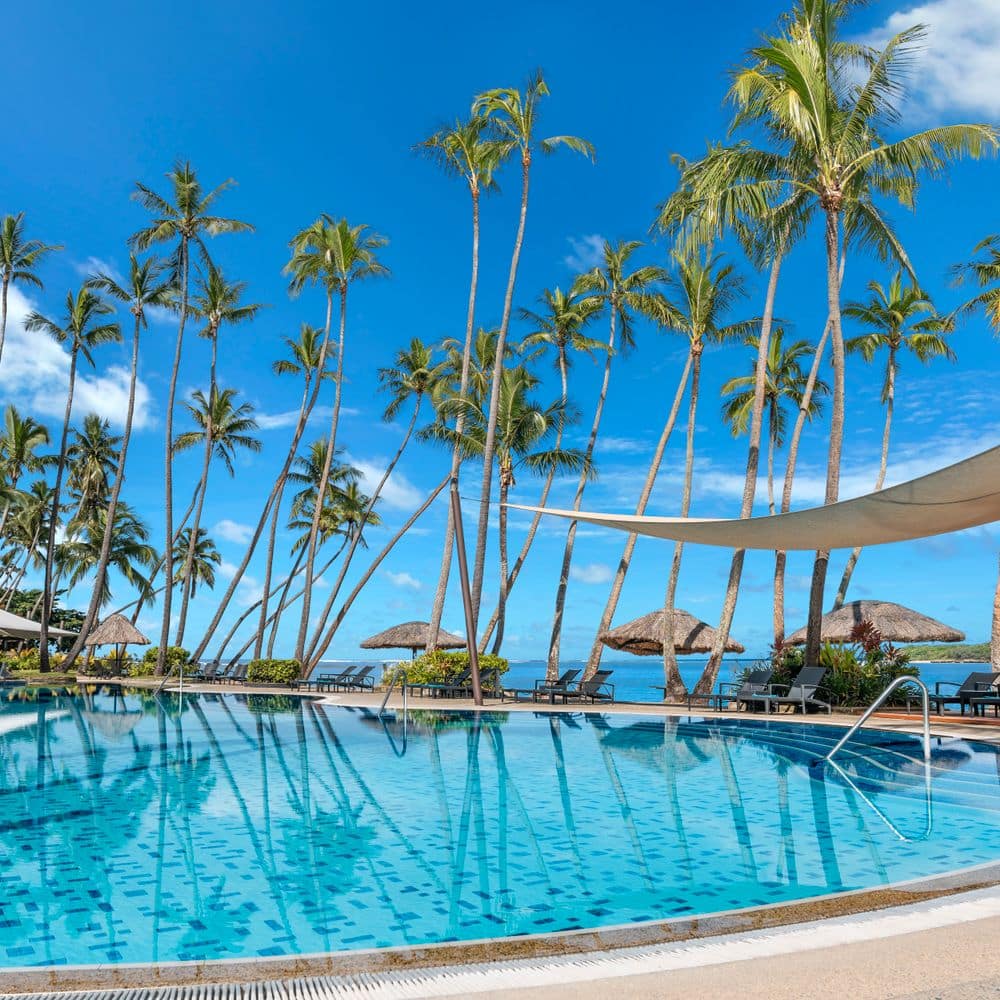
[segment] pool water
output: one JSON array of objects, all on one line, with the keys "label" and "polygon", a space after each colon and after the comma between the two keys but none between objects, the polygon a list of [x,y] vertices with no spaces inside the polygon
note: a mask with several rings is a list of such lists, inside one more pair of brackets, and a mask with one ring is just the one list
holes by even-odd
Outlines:
[{"label": "pool water", "polygon": [[277,696],[116,694],[107,691],[34,700],[30,691],[4,695],[0,713],[0,967],[256,957],[454,941],[633,923],[786,901],[897,882],[1000,859],[1000,757],[991,745],[936,739],[928,800],[917,738],[869,730],[840,758],[842,771],[815,764],[841,733],[834,728],[719,716],[667,719],[626,715],[415,711],[384,723],[370,712]]}]

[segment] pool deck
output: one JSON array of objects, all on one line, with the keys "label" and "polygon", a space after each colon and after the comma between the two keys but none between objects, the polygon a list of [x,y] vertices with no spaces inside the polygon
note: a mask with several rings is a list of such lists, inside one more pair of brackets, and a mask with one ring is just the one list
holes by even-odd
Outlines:
[{"label": "pool deck", "polygon": [[[750,1000],[808,998],[967,1000],[1000,996],[1000,864],[879,890],[702,918],[590,932],[419,949],[403,954],[344,954],[278,962],[205,963],[200,969],[106,969],[104,975],[66,969],[48,981],[31,973],[19,983],[0,972],[0,1000],[15,996],[81,997],[65,990],[85,990],[88,999],[193,1000],[370,998],[459,996],[588,1000],[592,998],[713,998],[739,995]],[[624,703],[590,706],[488,701],[483,708],[504,711],[581,712],[710,718],[718,713],[656,703]],[[932,735],[1000,743],[1000,721],[947,715],[930,717]],[[884,730],[919,734],[923,727],[920,712],[878,712],[867,725]],[[332,705],[379,709],[382,693],[310,695]],[[469,699],[410,698],[409,708],[433,710],[475,709]],[[275,694],[277,689],[244,685],[184,685],[185,692]],[[809,724],[851,725],[856,714],[809,715]],[[785,713],[770,718],[795,725],[803,716]],[[402,696],[395,692],[386,707],[401,712]]]}]

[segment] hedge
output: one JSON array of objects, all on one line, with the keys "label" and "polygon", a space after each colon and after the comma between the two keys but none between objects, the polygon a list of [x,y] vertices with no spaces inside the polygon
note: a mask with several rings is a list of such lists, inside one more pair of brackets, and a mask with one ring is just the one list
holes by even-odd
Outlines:
[{"label": "hedge", "polygon": [[[454,652],[436,650],[424,654],[409,663],[401,663],[386,668],[382,680],[384,684],[390,682],[397,672],[405,670],[408,683],[443,683],[453,680],[468,670],[470,660],[468,651]],[[495,671],[500,676],[510,668],[508,660],[497,655],[484,653],[479,656],[480,673],[484,675]]]},{"label": "hedge", "polygon": [[[166,671],[176,673],[179,669],[189,673],[193,668],[190,659],[190,651],[178,646],[168,646],[166,656]],[[130,676],[151,676],[155,671],[159,650],[159,646],[151,646],[146,651],[141,661],[135,661],[130,666],[129,672]]]},{"label": "hedge", "polygon": [[255,659],[248,664],[247,676],[248,683],[280,684],[290,684],[299,678],[301,669],[299,661],[295,659]]}]

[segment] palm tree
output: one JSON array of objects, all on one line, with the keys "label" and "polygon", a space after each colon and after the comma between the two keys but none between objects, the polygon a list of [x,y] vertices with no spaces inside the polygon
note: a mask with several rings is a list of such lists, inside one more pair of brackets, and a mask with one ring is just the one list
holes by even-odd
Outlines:
[{"label": "palm tree", "polygon": [[81,523],[87,519],[95,507],[107,505],[115,463],[123,438],[110,432],[110,421],[92,413],[85,416],[82,429],[73,430],[73,439],[67,448],[67,457],[70,467],[67,483],[70,492],[77,501],[77,511],[72,521]]},{"label": "palm tree", "polygon": [[[546,349],[554,353],[554,365],[559,374],[561,388],[560,401],[564,414],[568,408],[568,375],[572,362],[572,352],[581,352],[593,357],[598,352],[606,352],[606,347],[601,341],[584,335],[583,329],[599,310],[601,304],[592,297],[584,296],[574,287],[567,294],[557,287],[553,290],[546,289],[539,299],[544,311],[520,310],[520,317],[531,323],[534,329],[522,339],[518,352],[531,352],[534,357]],[[542,516],[540,512],[533,517],[522,546],[504,586],[508,598],[532,545]],[[544,508],[558,468],[554,464],[546,475],[537,505]],[[480,645],[484,650],[499,619],[500,611],[499,603],[481,634]],[[557,452],[561,447],[564,427],[561,423],[557,428],[553,447]]]},{"label": "palm tree", "polygon": [[[935,127],[888,142],[880,136],[883,124],[897,122],[901,72],[926,31],[921,25],[895,34],[880,51],[840,42],[839,31],[849,4],[840,0],[803,0],[786,22],[785,31],[752,50],[754,65],[735,74],[731,96],[738,109],[736,124],[764,125],[779,151],[773,154],[743,148],[741,161],[766,175],[760,185],[746,185],[743,194],[754,199],[785,185],[820,209],[825,225],[827,309],[830,323],[834,375],[825,503],[838,500],[844,414],[844,343],[841,320],[839,265],[843,212],[873,190],[910,206],[919,173],[941,174],[949,163],[967,154],[976,157],[997,148],[996,130],[986,125],[955,125]],[[817,662],[828,552],[819,551],[815,560],[810,598],[806,661]],[[860,64],[866,77],[858,84],[848,68]]]},{"label": "palm tree", "polygon": [[[185,528],[180,532],[176,545],[176,562],[187,565],[191,551],[195,554],[190,559],[190,572],[185,579],[182,569],[176,574],[174,583],[186,588],[183,598],[185,602],[195,597],[198,585],[204,584],[210,590],[214,588],[216,568],[222,565],[222,558],[214,542],[204,529]],[[176,642],[180,645],[180,637]]]},{"label": "palm tree", "polygon": [[[664,278],[663,268],[653,265],[641,265],[629,271],[631,257],[642,244],[637,241],[626,241],[615,245],[605,242],[602,250],[603,264],[580,276],[575,283],[575,290],[609,312],[609,332],[602,381],[585,453],[585,459],[575,493],[573,511],[579,511],[588,477],[608,389],[612,362],[617,353],[627,351],[634,346],[633,320],[636,314],[655,315],[659,301],[653,294],[654,286]],[[555,680],[559,672],[561,634],[566,594],[578,522],[572,521],[568,529],[556,595],[554,616],[547,662],[547,680]]]},{"label": "palm tree", "polygon": [[[844,307],[844,314],[860,324],[867,331],[846,341],[847,353],[858,353],[870,364],[881,349],[888,350],[881,398],[886,411],[882,440],[879,471],[874,490],[882,490],[886,475],[900,351],[907,352],[925,365],[939,356],[952,360],[956,357],[944,337],[953,329],[953,322],[938,315],[929,297],[915,283],[904,284],[902,271],[896,271],[887,289],[874,280],[867,285],[871,295],[867,302],[851,302]],[[843,606],[851,578],[861,552],[861,547],[855,547],[848,558],[833,605],[834,611]]]},{"label": "palm tree", "polygon": [[15,567],[13,575],[2,596],[3,608],[8,608],[29,568],[43,568],[53,509],[53,491],[44,480],[37,480],[25,491],[19,491],[4,534],[5,542],[11,546],[12,559],[17,559],[19,551],[23,556],[23,561],[19,567]]},{"label": "palm tree", "polygon": [[[298,234],[292,241],[293,257],[286,269],[292,274],[292,287],[297,288],[310,281],[321,282],[326,288],[328,305],[327,312],[329,329],[330,305],[334,291],[339,294],[340,315],[337,357],[335,372],[335,395],[326,457],[329,464],[335,452],[342,394],[348,288],[357,281],[388,275],[390,270],[378,260],[376,252],[387,244],[386,238],[369,230],[367,225],[351,226],[346,219],[335,220],[324,213],[312,226]],[[329,467],[327,463],[318,484],[318,500],[314,513],[314,526],[309,543],[306,560],[306,592],[304,596],[295,654],[300,663],[304,657],[311,602],[311,587],[319,529],[319,520],[328,483]]]},{"label": "palm tree", "polygon": [[243,450],[260,453],[261,441],[251,435],[259,428],[253,417],[253,407],[250,403],[235,404],[239,393],[234,389],[217,389],[207,397],[201,390],[195,390],[191,396],[192,402],[184,405],[198,429],[179,434],[174,443],[174,452],[179,453],[206,441],[211,442],[211,448],[206,450],[202,466],[199,497],[191,527],[187,534],[189,545],[181,576],[182,600],[175,641],[175,646],[182,644],[190,598],[195,590],[190,584],[196,553],[196,548],[202,537],[200,526],[207,491],[208,479],[212,455],[220,459],[231,477],[235,475],[233,462],[238,451]]},{"label": "palm tree", "polygon": [[101,605],[101,596],[105,591],[105,579],[111,555],[113,529],[117,522],[116,511],[125,477],[125,469],[133,425],[141,332],[147,327],[147,309],[168,307],[172,297],[172,283],[164,276],[164,265],[156,258],[151,256],[141,262],[134,253],[130,255],[129,277],[123,284],[114,276],[103,273],[90,280],[90,287],[127,306],[134,319],[128,401],[120,449],[105,520],[106,530],[95,572],[95,585],[82,628],[64,663],[65,670],[69,670],[82,650],[84,641],[96,622]]},{"label": "palm tree", "polygon": [[5,501],[3,513],[0,517],[0,538],[4,537],[4,531],[12,503],[16,496],[21,477],[26,473],[42,472],[57,461],[54,456],[37,454],[39,447],[50,445],[50,436],[47,427],[28,416],[23,417],[12,403],[4,411],[4,426],[0,441],[0,479],[10,491],[10,498]]},{"label": "palm tree", "polygon": [[[456,119],[454,125],[440,129],[419,145],[418,149],[427,155],[448,174],[463,178],[468,186],[472,205],[472,238],[470,288],[467,308],[465,338],[462,349],[458,392],[461,398],[466,398],[469,390],[469,372],[472,354],[479,267],[480,205],[481,194],[497,190],[493,174],[512,149],[510,145],[490,139],[488,118],[474,115],[466,123]],[[428,642],[438,635],[452,562],[454,539],[454,525],[449,507],[439,578],[431,613]],[[456,445],[452,455],[452,477],[457,480],[460,472],[461,458]],[[460,413],[457,420],[464,421],[464,413]],[[460,423],[456,429],[461,433],[462,427]]]},{"label": "palm tree", "polygon": [[47,245],[38,240],[24,239],[24,212],[14,215],[6,214],[0,222],[0,362],[2,358],[6,330],[8,307],[8,293],[10,284],[16,282],[42,289],[43,284],[34,271],[48,253],[63,248],[56,245]]},{"label": "palm tree", "polygon": [[[308,407],[311,389],[323,359],[324,331],[302,322],[298,339],[282,338],[290,356],[275,361],[271,368],[276,375],[297,375],[304,379],[304,388],[299,410],[299,421],[302,422]],[[283,473],[276,486],[276,494],[272,512],[265,566],[265,572],[254,658],[261,658],[263,636],[269,616],[269,602],[279,519],[287,477]],[[327,371],[321,377],[331,377]]]},{"label": "palm tree", "polygon": [[472,109],[474,115],[487,119],[505,155],[515,152],[519,153],[521,165],[521,198],[519,219],[512,255],[493,367],[488,420],[484,445],[481,496],[471,589],[474,621],[478,622],[486,549],[501,376],[513,301],[514,291],[525,229],[528,201],[530,169],[535,149],[548,155],[561,145],[594,159],[593,145],[577,136],[559,135],[539,140],[535,137],[539,101],[550,93],[540,70],[530,77],[523,93],[515,88],[501,88],[489,90],[476,97]]},{"label": "palm tree", "polygon": [[[721,256],[707,248],[687,253],[675,251],[672,256],[677,273],[664,279],[674,298],[665,300],[668,312],[664,323],[688,339],[691,366],[684,474],[680,516],[689,516],[693,484],[694,438],[699,397],[702,356],[706,346],[746,337],[752,329],[759,328],[760,318],[727,324],[724,319],[746,294],[744,281],[732,264],[723,264]],[[664,605],[664,681],[668,695],[677,698],[686,695],[686,688],[679,672],[673,640],[673,622],[676,594],[684,544],[676,542],[667,584]]]},{"label": "palm tree", "polygon": [[[134,248],[144,251],[159,243],[169,242],[176,244],[170,261],[175,286],[179,287],[178,328],[165,417],[164,500],[165,513],[164,580],[173,580],[173,490],[172,467],[174,453],[173,436],[173,416],[184,334],[189,308],[190,257],[192,245],[204,262],[209,259],[204,237],[254,230],[250,224],[237,220],[211,215],[209,211],[220,194],[235,182],[230,179],[206,193],[190,163],[178,161],[167,175],[171,189],[172,203],[138,181],[133,197],[154,216],[151,224],[133,235],[129,241]],[[156,673],[161,676],[166,663],[173,588],[168,585],[165,589]]]},{"label": "palm tree", "polygon": [[[786,348],[783,343],[784,331],[778,327],[773,333],[769,345],[764,387],[764,402],[767,415],[768,431],[767,484],[769,513],[775,514],[774,477],[774,460],[777,449],[783,446],[787,424],[786,403],[798,409],[804,407],[810,421],[818,415],[822,406],[820,398],[829,394],[829,385],[815,378],[810,386],[810,376],[802,369],[802,363],[813,355],[814,348],[808,341],[795,341]],[[732,378],[722,387],[722,394],[729,397],[723,405],[723,417],[735,436],[747,433],[751,421],[756,391],[756,355],[750,374]],[[784,637],[784,562],[776,552],[773,621],[775,646],[780,645]],[[747,338],[747,345],[757,351],[759,347],[759,337]]]},{"label": "palm tree", "polygon": [[60,344],[69,343],[70,357],[67,394],[52,501],[51,529],[47,540],[40,624],[40,671],[49,671],[48,639],[48,627],[53,597],[52,585],[55,547],[55,530],[61,503],[61,492],[68,448],[68,440],[78,362],[81,356],[93,366],[93,348],[104,344],[121,341],[119,326],[103,319],[114,311],[111,306],[96,295],[85,285],[75,295],[69,291],[66,298],[66,315],[62,326],[34,311],[25,319],[25,329],[30,332],[44,332]]}]

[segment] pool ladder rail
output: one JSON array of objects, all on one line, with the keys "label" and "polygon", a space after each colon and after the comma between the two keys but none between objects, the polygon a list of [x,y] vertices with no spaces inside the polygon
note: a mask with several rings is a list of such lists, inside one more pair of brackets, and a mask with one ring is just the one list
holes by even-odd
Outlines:
[{"label": "pool ladder rail", "polygon": [[[382,726],[391,747],[398,758],[406,754],[408,738],[408,720],[407,691],[408,677],[405,668],[399,668],[394,674],[388,686],[377,714],[378,719]],[[396,717],[396,712],[387,713],[386,708],[390,697],[398,682],[402,692],[403,722],[401,744],[397,744],[396,740],[388,725],[390,721],[394,721]],[[392,719],[386,717],[391,713]]]}]

